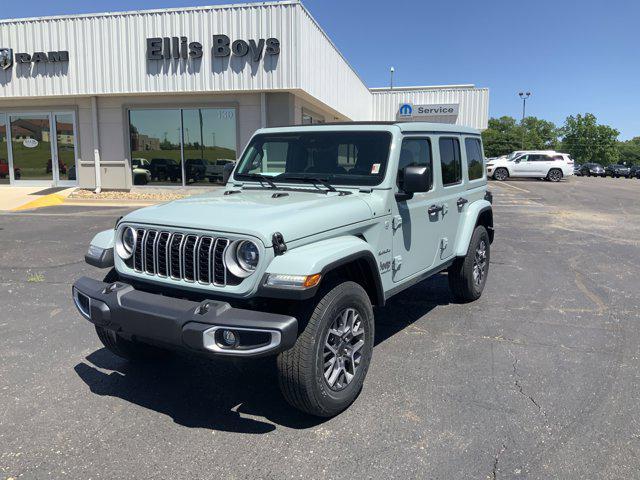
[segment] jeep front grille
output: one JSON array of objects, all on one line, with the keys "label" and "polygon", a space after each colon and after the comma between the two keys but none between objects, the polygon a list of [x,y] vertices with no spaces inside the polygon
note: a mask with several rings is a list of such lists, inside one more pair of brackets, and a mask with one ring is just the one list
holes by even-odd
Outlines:
[{"label": "jeep front grille", "polygon": [[136,228],[137,240],[132,257],[127,261],[127,265],[136,272],[170,279],[217,286],[237,285],[241,280],[232,275],[227,269],[224,263],[224,253],[231,241],[227,238]]}]

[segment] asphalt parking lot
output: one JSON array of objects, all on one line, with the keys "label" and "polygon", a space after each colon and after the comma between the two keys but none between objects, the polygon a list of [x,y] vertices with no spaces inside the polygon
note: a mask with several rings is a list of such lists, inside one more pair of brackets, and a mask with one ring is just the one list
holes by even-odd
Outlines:
[{"label": "asphalt parking lot", "polygon": [[0,215],[0,478],[309,478],[445,478],[637,478],[640,465],[640,272],[640,180],[572,178],[559,184],[539,181],[490,182],[495,198],[496,233],[488,284],[481,300],[467,305],[452,304],[445,276],[437,276],[406,291],[377,311],[376,348],[363,394],[349,410],[330,420],[311,419],[286,407],[267,362],[241,365],[181,356],[149,368],[131,367],[102,348],[90,324],[80,318],[72,304],[69,285],[80,275],[101,276],[82,261],[87,246],[94,233],[110,227],[127,209],[60,207]]}]

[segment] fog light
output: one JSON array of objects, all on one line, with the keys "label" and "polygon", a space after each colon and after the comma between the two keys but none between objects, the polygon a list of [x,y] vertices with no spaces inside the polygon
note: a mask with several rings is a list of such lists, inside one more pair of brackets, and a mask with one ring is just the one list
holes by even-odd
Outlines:
[{"label": "fog light", "polygon": [[236,334],[231,330],[223,330],[222,333],[222,339],[224,346],[231,348],[235,348],[237,346],[238,342],[238,338]]}]

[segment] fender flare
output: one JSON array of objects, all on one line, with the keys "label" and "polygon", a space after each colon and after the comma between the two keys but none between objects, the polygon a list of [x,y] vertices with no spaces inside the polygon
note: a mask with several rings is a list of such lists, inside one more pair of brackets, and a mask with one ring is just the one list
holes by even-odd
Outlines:
[{"label": "fender flare", "polygon": [[[468,207],[462,215],[459,227],[458,239],[456,245],[454,255],[458,257],[462,257],[466,256],[470,241],[480,216],[485,211],[492,211],[492,206],[490,202],[486,200],[478,200],[468,205]],[[493,223],[491,222],[490,228],[493,228]]]},{"label": "fender flare", "polygon": [[85,256],[85,262],[93,266],[100,268],[109,268],[114,266],[114,248],[115,232],[112,228],[108,230],[102,231],[95,235],[91,241],[90,246]]},{"label": "fender flare", "polygon": [[372,274],[372,282],[375,292],[372,298],[374,305],[384,305],[384,291],[375,255],[369,243],[359,237],[346,235],[316,242],[288,250],[285,254],[275,257],[268,266],[257,292],[259,296],[303,300],[314,296],[322,282],[316,287],[306,290],[290,290],[264,286],[267,276],[271,273],[302,275],[311,275],[320,273],[324,278],[326,274],[335,269],[352,262],[361,260],[366,262]]}]

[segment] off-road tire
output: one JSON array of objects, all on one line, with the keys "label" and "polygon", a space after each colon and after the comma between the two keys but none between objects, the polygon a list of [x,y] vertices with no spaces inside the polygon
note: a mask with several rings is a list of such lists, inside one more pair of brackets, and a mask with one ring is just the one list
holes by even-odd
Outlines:
[{"label": "off-road tire", "polygon": [[[319,292],[317,300],[309,309],[308,315],[300,320],[301,332],[293,348],[281,353],[277,359],[280,388],[287,402],[295,408],[312,415],[322,417],[332,417],[344,410],[355,401],[360,392],[370,364],[374,340],[374,319],[372,306],[368,295],[359,284],[349,281],[335,283]],[[342,390],[336,391],[330,387],[324,375],[325,339],[336,318],[347,308],[354,308],[360,316],[364,330],[360,361],[353,377]]]},{"label": "off-road tire", "polygon": [[563,176],[563,174],[561,170],[556,168],[552,168],[548,173],[547,175],[547,179],[552,182],[558,182],[562,180]]},{"label": "off-road tire", "polygon": [[[457,258],[448,270],[448,279],[451,292],[453,296],[458,302],[465,303],[477,300],[481,295],[484,288],[489,271],[490,255],[490,241],[488,233],[484,226],[479,225],[475,228],[465,257]],[[481,280],[479,284],[474,280],[474,264],[476,260],[476,254],[482,243],[484,241],[485,251],[485,260],[484,269]]]},{"label": "off-road tire", "polygon": [[[493,176],[494,179],[499,181],[503,181],[508,179],[509,177],[509,173],[507,169],[503,167],[499,167],[494,171]],[[497,172],[501,172],[500,174]]]}]

